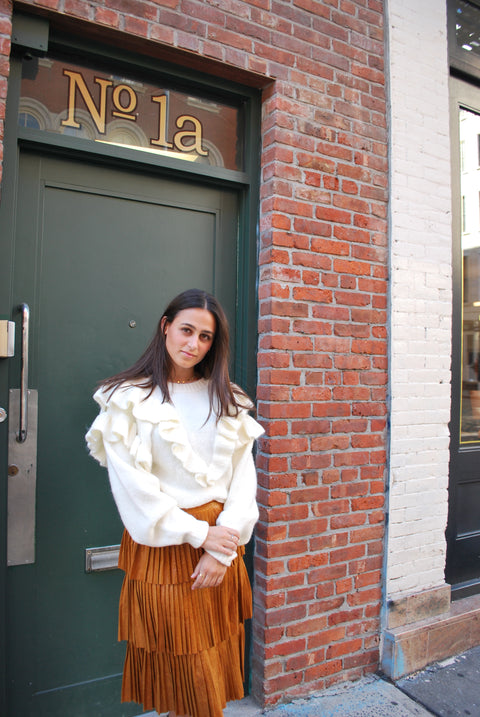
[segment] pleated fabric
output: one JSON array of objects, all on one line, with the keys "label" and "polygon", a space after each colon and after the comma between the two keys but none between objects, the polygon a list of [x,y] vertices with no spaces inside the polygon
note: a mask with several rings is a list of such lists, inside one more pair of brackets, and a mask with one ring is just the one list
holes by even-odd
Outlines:
[{"label": "pleated fabric", "polygon": [[[143,705],[144,710],[171,711],[192,717],[222,717],[226,702],[243,698],[244,664],[244,623],[252,614],[251,588],[243,559],[244,547],[239,547],[236,558],[228,569],[220,586],[192,591],[191,575],[203,552],[187,544],[157,548],[136,544],[125,530],[120,550],[119,566],[125,573],[119,604],[119,639],[128,641],[123,675],[122,702],[132,701]],[[223,505],[214,501],[187,511],[195,517],[214,525]]]}]

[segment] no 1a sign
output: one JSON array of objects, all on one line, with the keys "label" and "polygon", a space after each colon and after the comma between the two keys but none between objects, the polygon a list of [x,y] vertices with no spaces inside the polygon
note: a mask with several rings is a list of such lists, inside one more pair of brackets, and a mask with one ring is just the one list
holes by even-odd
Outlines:
[{"label": "no 1a sign", "polygon": [[25,128],[38,129],[95,141],[131,147],[235,170],[243,170],[243,124],[241,120],[241,108],[191,92],[153,83],[150,75],[148,79],[137,79],[133,76],[76,65],[56,58],[32,58],[30,65],[24,63],[19,112],[19,124]]},{"label": "no 1a sign", "polygon": [[[64,69],[63,74],[69,78],[69,83],[67,107],[67,118],[61,121],[61,125],[65,127],[80,128],[81,124],[75,116],[77,98],[82,98],[99,133],[104,135],[106,127],[107,99],[109,91],[111,94],[112,116],[137,123],[139,116],[138,109],[139,105],[137,93],[130,85],[122,83],[115,85],[113,81],[105,78],[95,77],[94,81],[99,88],[98,103],[95,102],[83,76],[81,72]],[[174,148],[180,152],[193,152],[204,156],[208,155],[208,151],[202,147],[202,124],[198,118],[192,115],[184,114],[175,118],[175,125],[177,129],[173,134],[170,141],[168,136],[167,113],[167,94],[151,95],[150,99],[158,108],[158,127],[157,136],[149,138],[150,144],[168,149]]]}]

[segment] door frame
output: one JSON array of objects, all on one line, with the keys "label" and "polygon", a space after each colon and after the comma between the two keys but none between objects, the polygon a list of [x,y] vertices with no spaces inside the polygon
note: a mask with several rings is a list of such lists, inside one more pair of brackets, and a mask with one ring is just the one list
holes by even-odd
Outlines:
[{"label": "door frame", "polygon": [[[77,35],[69,35],[49,25],[48,19],[31,16],[14,15],[18,28],[26,17],[28,33],[16,33],[23,38],[21,46],[14,46],[13,37],[5,123],[3,169],[0,209],[1,245],[0,280],[0,318],[12,319],[1,312],[10,311],[15,243],[15,212],[19,146],[34,147],[48,153],[59,153],[65,157],[81,157],[97,163],[146,169],[150,172],[205,182],[238,190],[239,200],[239,228],[237,274],[237,306],[236,353],[233,368],[235,378],[251,395],[255,395],[256,365],[251,359],[257,348],[257,234],[259,201],[261,137],[260,133],[261,99],[259,90],[193,71],[147,56],[92,42]],[[231,101],[243,108],[245,125],[245,170],[241,172],[187,162],[173,158],[152,155],[135,150],[95,143],[73,137],[19,128],[17,122],[21,74],[21,58],[25,51],[44,54],[47,49],[51,53],[59,53],[88,58],[113,68],[127,68],[139,74],[155,72],[157,77],[201,95]],[[0,644],[6,645],[6,588],[7,572],[6,561],[7,461],[3,459],[0,463],[0,523]],[[5,648],[0,650],[0,713],[6,713],[7,703],[6,667],[7,657]],[[0,359],[0,406],[8,408],[9,359]],[[8,420],[0,424],[0,455],[6,456],[8,443]],[[30,44],[25,44],[25,37],[29,38]]]},{"label": "door frame", "polygon": [[463,275],[463,262],[461,224],[461,152],[459,134],[459,108],[469,109],[478,114],[480,110],[480,88],[452,74],[450,78],[450,127],[451,149],[452,205],[452,378],[451,416],[450,423],[450,449],[448,517],[446,533],[447,548],[446,563],[446,581],[451,584],[452,599],[460,599],[480,592],[480,573],[476,578],[465,581],[459,580],[457,571],[458,555],[456,551],[458,535],[457,512],[457,486],[460,479],[462,468],[468,461],[480,456],[480,441],[462,445],[460,433],[462,402]]}]

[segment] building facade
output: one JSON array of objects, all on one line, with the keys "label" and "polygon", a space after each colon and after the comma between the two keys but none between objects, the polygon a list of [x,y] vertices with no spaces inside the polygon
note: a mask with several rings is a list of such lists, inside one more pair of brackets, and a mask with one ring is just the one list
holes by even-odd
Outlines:
[{"label": "building facade", "polygon": [[[39,0],[13,3],[3,0],[0,13],[0,97],[2,134],[0,402],[9,418],[0,423],[2,449],[4,592],[2,596],[6,715],[83,714],[86,705],[101,705],[101,715],[137,715],[138,707],[118,704],[122,651],[115,643],[115,615],[120,576],[114,566],[120,527],[102,471],[86,455],[82,437],[96,410],[89,397],[97,380],[118,370],[141,352],[168,297],[194,284],[215,292],[225,305],[233,331],[233,374],[256,398],[257,414],[266,431],[257,448],[260,518],[248,558],[254,585],[254,608],[249,647],[248,688],[258,702],[266,706],[314,693],[340,681],[354,680],[381,669],[393,679],[480,643],[478,429],[476,405],[479,354],[477,233],[480,225],[477,180],[479,161],[476,41],[480,12],[476,1],[328,0]],[[15,323],[14,349],[7,344]]]}]

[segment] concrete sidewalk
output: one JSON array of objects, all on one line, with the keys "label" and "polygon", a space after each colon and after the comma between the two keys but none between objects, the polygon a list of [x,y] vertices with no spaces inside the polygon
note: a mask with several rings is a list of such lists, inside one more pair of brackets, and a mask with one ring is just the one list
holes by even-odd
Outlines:
[{"label": "concrete sidewalk", "polygon": [[356,683],[349,683],[338,685],[309,698],[299,700],[267,710],[261,710],[249,697],[237,703],[230,703],[224,711],[224,717],[259,717],[265,715],[269,717],[431,717],[431,713],[398,689],[393,685],[375,676],[371,676]]},{"label": "concrete sidewalk", "polygon": [[[401,679],[395,684],[373,675],[354,683],[343,683],[305,699],[299,699],[289,703],[262,710],[249,696],[238,702],[230,703],[224,711],[224,717],[432,717],[480,717],[480,645],[460,655],[435,664],[413,675]],[[158,717],[154,711],[140,717]]]},{"label": "concrete sidewalk", "polygon": [[440,717],[470,716],[475,717],[480,717],[480,645],[462,654],[435,664],[418,673],[397,681],[397,686],[405,693],[420,703],[427,706],[431,713]]},{"label": "concrete sidewalk", "polygon": [[417,673],[397,681],[395,685],[377,676],[372,676],[355,683],[342,684],[331,688],[308,699],[300,700],[263,711],[248,698],[238,703],[231,703],[224,712],[225,717],[258,717],[263,714],[272,717],[424,717],[434,715],[438,717],[480,717],[480,645],[466,652],[444,661],[436,663]]},{"label": "concrete sidewalk", "polygon": [[[224,717],[431,717],[432,713],[425,709],[393,685],[375,676],[371,676],[355,683],[345,683],[331,688],[307,699],[301,699],[265,710],[261,708],[249,697],[237,702],[230,703],[224,711]],[[150,712],[140,717],[159,717],[155,712]]]}]

